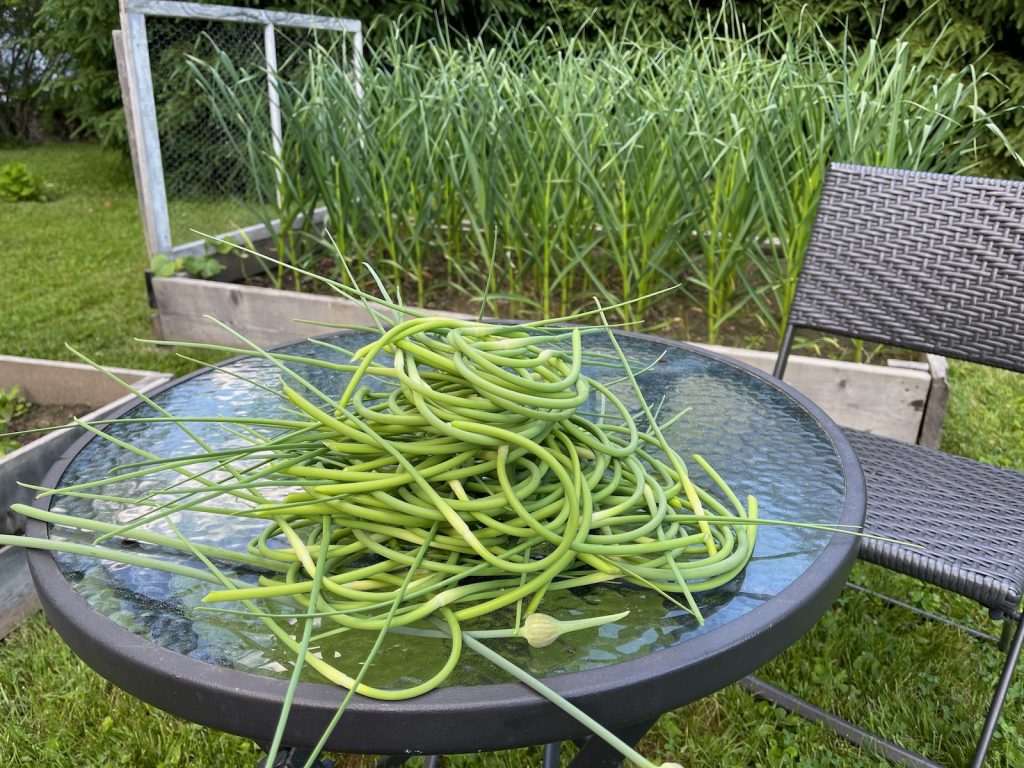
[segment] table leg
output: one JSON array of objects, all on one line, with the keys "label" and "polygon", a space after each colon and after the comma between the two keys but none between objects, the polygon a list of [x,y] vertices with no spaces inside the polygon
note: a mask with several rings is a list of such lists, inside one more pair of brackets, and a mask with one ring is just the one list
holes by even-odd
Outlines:
[{"label": "table leg", "polygon": [[544,747],[542,768],[559,768],[560,762],[560,743],[548,743]]},{"label": "table leg", "polygon": [[[257,764],[257,768],[304,768],[313,753],[309,750],[291,747],[286,747],[279,750],[276,757],[266,756]],[[334,760],[326,759],[318,759],[312,764],[314,768],[334,768]]]},{"label": "table leg", "polygon": [[[613,748],[597,737],[592,736],[582,741],[579,751],[568,768],[616,768],[622,763],[622,756]],[[256,768],[302,768],[310,755],[309,751],[292,748],[279,751],[276,761],[268,763],[266,758],[260,762]],[[614,733],[630,745],[635,745],[657,721],[651,720],[615,729]],[[556,743],[544,745],[543,760],[543,768],[557,768],[560,756],[560,745]],[[399,768],[409,759],[410,755],[387,755],[379,757],[373,768]],[[440,755],[425,756],[424,768],[440,768]],[[334,768],[333,761],[327,760],[313,764],[317,768]]]},{"label": "table leg", "polygon": [[[580,750],[570,764],[568,768],[616,768],[622,764],[623,758],[620,753],[601,739],[595,736],[590,736],[583,743]],[[656,719],[613,729],[613,733],[630,745],[634,745],[652,728],[656,721]]]}]

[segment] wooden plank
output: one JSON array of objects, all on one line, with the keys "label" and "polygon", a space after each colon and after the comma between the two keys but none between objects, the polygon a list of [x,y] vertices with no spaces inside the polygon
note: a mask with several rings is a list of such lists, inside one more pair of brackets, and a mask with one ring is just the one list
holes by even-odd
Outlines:
[{"label": "wooden plank", "polygon": [[298,294],[293,295],[272,289],[171,277],[153,279],[153,287],[160,318],[160,327],[165,339],[203,342],[239,346],[239,340],[209,320],[207,314],[239,331],[261,346],[269,346],[303,339],[328,331],[308,324],[298,323],[296,319],[324,322],[363,324],[371,322],[370,318],[360,306],[348,302],[340,303],[332,297]]},{"label": "wooden plank", "polygon": [[113,30],[112,35],[123,108],[126,122],[126,130],[140,214],[142,222],[147,251],[151,256],[157,252],[156,237],[152,224],[152,217],[147,213],[150,209],[148,198],[148,187],[143,181],[143,173],[139,157],[140,150],[138,144],[139,140],[136,133],[137,126],[133,112],[134,96],[132,86],[132,82],[125,56],[123,35],[120,30]]},{"label": "wooden plank", "polygon": [[[299,321],[370,325],[373,321],[361,305],[338,297],[283,291],[273,289],[183,278],[153,278],[153,286],[159,317],[159,326],[165,339],[236,345],[239,341],[207,318],[209,314],[264,347],[300,340],[327,333],[330,329]],[[440,315],[454,317],[469,317],[459,313],[436,312]]]},{"label": "wooden plank", "polygon": [[[82,404],[90,406],[91,411],[81,417],[87,422],[100,419],[130,402],[135,396],[91,367],[79,364],[0,356],[0,387],[20,386],[33,402],[49,404]],[[14,503],[32,503],[36,491],[23,487],[20,483],[41,485],[50,469],[85,431],[80,428],[53,431],[28,444],[0,457],[0,533],[16,533],[22,530],[23,520],[9,511]],[[115,369],[120,377],[140,391],[149,391],[171,378],[165,374],[125,369]]]},{"label": "wooden plank", "polygon": [[[931,383],[931,377],[926,364],[891,366],[867,365],[793,355],[789,359],[784,380],[818,405],[838,424],[911,443],[917,442]],[[776,353],[699,345],[734,358],[769,373],[773,370]]]},{"label": "wooden plank", "polygon": [[922,420],[918,443],[936,449],[940,449],[941,439],[941,431],[949,400],[948,369],[946,358],[928,353],[926,357],[931,375],[931,384]]},{"label": "wooden plank", "polygon": [[360,32],[362,27],[361,22],[354,19],[235,7],[235,6],[212,5],[164,0],[124,0],[125,8],[130,11],[155,16],[190,18],[258,24],[270,24],[299,28],[332,30],[353,33]]},{"label": "wooden plank", "polygon": [[[33,402],[43,405],[58,404],[83,404],[95,409],[103,407],[126,395],[124,387],[87,364],[79,363],[0,355],[0,387],[18,386],[24,396]],[[108,368],[110,372],[134,386],[146,390],[168,379],[167,375],[154,372],[119,368]]]},{"label": "wooden plank", "polygon": [[22,621],[41,608],[30,574],[24,549],[16,547],[0,547],[0,639],[4,638]]},{"label": "wooden plank", "polygon": [[128,3],[122,0],[120,17],[124,64],[131,100],[130,108],[138,150],[139,175],[136,182],[146,187],[145,196],[148,206],[142,213],[152,231],[152,243],[147,242],[150,258],[159,253],[168,254],[172,245],[155,101],[149,55],[145,16],[128,8]]}]

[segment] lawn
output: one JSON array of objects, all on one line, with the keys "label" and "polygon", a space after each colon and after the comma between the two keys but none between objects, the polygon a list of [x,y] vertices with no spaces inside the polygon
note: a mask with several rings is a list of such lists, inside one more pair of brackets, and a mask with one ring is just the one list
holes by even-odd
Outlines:
[{"label": "lawn", "polygon": [[[0,353],[54,359],[75,359],[66,345],[103,364],[183,373],[194,366],[172,355],[133,340],[152,336],[144,273],[147,267],[146,250],[129,163],[88,143],[66,143],[26,149],[0,149],[0,166],[10,162],[26,163],[31,171],[57,187],[57,199],[44,203],[0,203],[0,270],[4,274]],[[208,206],[178,204],[181,217],[195,216],[197,229],[203,229]]]},{"label": "lawn", "polygon": [[[105,364],[183,372],[191,366],[167,353],[131,341],[151,334],[144,281],[145,253],[134,191],[121,160],[88,144],[65,144],[0,152],[0,164],[18,160],[62,189],[59,199],[45,204],[0,204],[0,264],[4,272],[0,353],[70,359],[65,342]],[[993,648],[947,626],[925,623],[906,611],[890,608],[859,592],[847,589],[812,632],[762,671],[763,675],[941,762],[956,765],[968,761],[1001,658]],[[0,699],[7,714],[0,723],[0,763],[4,766],[65,765],[102,766],[255,765],[260,753],[249,742],[178,721],[119,692],[77,660],[40,615],[32,618],[0,644]],[[752,698],[735,686],[663,717],[641,748],[653,761],[672,760],[695,766],[877,766],[881,761],[802,721]],[[1024,470],[1024,380],[963,365],[951,366],[952,397],[944,435],[947,449]],[[916,605],[968,619],[979,629],[998,631],[973,604],[860,563],[853,574],[856,582],[881,587]],[[1010,692],[988,766],[1024,765],[1024,681],[1019,676]],[[454,757],[449,764],[521,767],[540,764],[538,750],[523,750],[481,759],[477,756]],[[371,763],[357,758],[342,758],[344,767]]]}]

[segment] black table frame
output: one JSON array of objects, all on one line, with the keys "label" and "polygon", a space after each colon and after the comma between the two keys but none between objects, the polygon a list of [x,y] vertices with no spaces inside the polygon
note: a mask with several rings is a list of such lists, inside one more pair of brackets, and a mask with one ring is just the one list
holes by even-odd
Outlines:
[{"label": "black table frame", "polygon": [[[547,680],[549,685],[611,730],[629,735],[646,728],[662,714],[713,693],[763,666],[811,629],[837,597],[856,558],[858,537],[836,534],[805,572],[771,600],[723,626],[648,656],[602,668],[561,675]],[[277,721],[288,682],[217,666],[186,657],[142,639],[93,610],[63,576],[49,552],[29,550],[29,564],[45,614],[70,647],[95,671],[127,692],[163,710],[205,726],[264,742]],[[394,754],[398,737],[402,753],[437,754],[488,751],[588,738],[585,727],[518,682],[478,686],[441,688],[415,699],[394,703],[356,696],[327,745],[328,750],[369,754]],[[813,403],[786,384],[741,362],[678,341],[624,333],[718,360],[748,373],[791,397],[817,421],[832,442],[845,475],[844,507],[839,525],[862,525],[866,499],[863,477],[854,452],[838,427]],[[299,683],[284,736],[286,744],[307,748],[318,742],[341,700],[341,688],[325,684]],[[53,488],[66,468],[93,435],[86,434],[50,470],[44,484]],[[45,523],[29,521],[28,536],[47,536]],[[152,395],[204,372],[200,370],[159,387]],[[46,509],[52,496],[36,502]],[[137,400],[118,413],[140,404]]]}]

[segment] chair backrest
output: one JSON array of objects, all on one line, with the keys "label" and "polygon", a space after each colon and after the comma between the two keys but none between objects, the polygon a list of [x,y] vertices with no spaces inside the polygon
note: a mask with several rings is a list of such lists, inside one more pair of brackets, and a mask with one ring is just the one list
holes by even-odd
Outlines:
[{"label": "chair backrest", "polygon": [[1024,372],[1024,183],[1020,182],[835,164],[829,168],[790,315],[777,375],[782,375],[794,328],[809,328]]}]

